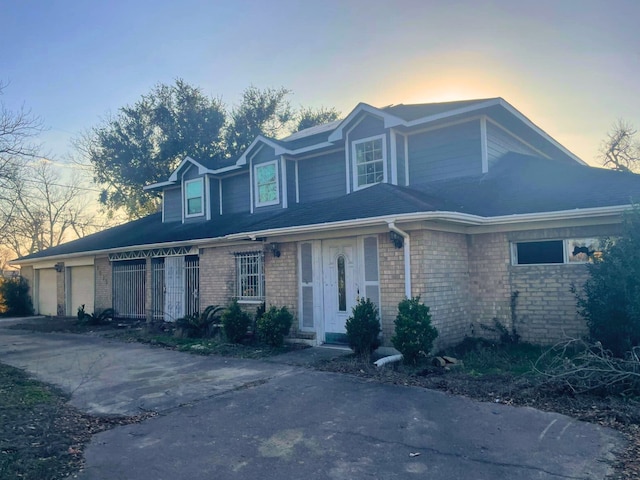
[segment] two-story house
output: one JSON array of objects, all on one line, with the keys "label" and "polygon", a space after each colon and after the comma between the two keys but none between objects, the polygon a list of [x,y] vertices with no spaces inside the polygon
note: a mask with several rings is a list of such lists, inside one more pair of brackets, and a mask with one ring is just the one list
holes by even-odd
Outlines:
[{"label": "two-story house", "polygon": [[578,317],[572,286],[582,285],[600,237],[617,234],[622,214],[640,194],[640,176],[589,167],[504,100],[497,98],[432,104],[396,105],[380,108],[361,103],[342,120],[306,129],[282,139],[259,137],[230,165],[213,165],[186,157],[166,181],[145,187],[162,193],[162,212],[15,261],[30,281],[36,310],[41,314],[73,315],[81,303],[89,310],[113,307],[121,317],[172,320],[213,304],[228,304],[233,297],[250,309],[263,303],[290,307],[297,320],[293,331],[319,343],[342,341],[346,322],[358,298],[367,297],[379,305],[384,341],[389,344],[399,300],[418,295],[430,308],[442,344],[453,343],[469,335],[483,335],[482,325],[514,327],[523,340],[544,343],[585,332],[584,322]]}]

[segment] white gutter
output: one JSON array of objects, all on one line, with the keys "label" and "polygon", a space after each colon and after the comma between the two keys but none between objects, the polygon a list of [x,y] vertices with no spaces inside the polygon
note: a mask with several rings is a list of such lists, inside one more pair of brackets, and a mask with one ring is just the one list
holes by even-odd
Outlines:
[{"label": "white gutter", "polygon": [[9,262],[9,265],[28,265],[45,260],[112,253],[159,248],[166,248],[182,246],[195,246],[214,243],[230,242],[252,240],[258,237],[312,233],[329,229],[340,229],[387,225],[393,223],[424,221],[441,221],[469,226],[493,226],[511,224],[518,224],[541,221],[592,218],[621,214],[632,208],[632,204],[586,209],[577,209],[543,213],[519,214],[491,217],[486,217],[456,212],[438,211],[391,215],[333,222],[328,222],[304,226],[286,227],[227,235],[223,237],[219,237],[139,245],[79,252],[40,257],[20,262],[16,259]]},{"label": "white gutter", "polygon": [[394,221],[389,221],[388,226],[389,230],[394,232],[403,237],[404,263],[405,285],[405,295],[408,299],[412,298],[411,291],[411,268],[410,264],[411,260],[410,237],[408,233],[400,229],[395,225]]}]

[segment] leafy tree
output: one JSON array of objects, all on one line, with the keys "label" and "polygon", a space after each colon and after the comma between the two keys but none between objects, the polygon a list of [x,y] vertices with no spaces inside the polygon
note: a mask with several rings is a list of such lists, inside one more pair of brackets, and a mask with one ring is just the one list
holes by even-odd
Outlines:
[{"label": "leafy tree", "polygon": [[226,120],[226,114],[221,101],[204,95],[201,90],[179,79],[172,85],[159,84],[132,106],[121,107],[117,116],[109,118],[101,125],[93,128],[75,141],[75,146],[92,166],[96,183],[105,186],[99,200],[111,210],[123,207],[130,217],[138,217],[155,211],[159,204],[158,197],[142,190],[143,185],[164,180],[187,155],[201,161],[219,161],[225,157],[225,149],[221,142],[221,136]]},{"label": "leafy tree", "polygon": [[308,108],[302,107],[297,114],[295,120],[296,123],[293,131],[300,131],[314,126],[332,122],[339,119],[342,114],[334,108],[330,108],[322,107],[318,109]]},{"label": "leafy tree", "polygon": [[242,153],[258,135],[262,134],[271,138],[280,138],[290,130],[289,125],[294,117],[294,113],[287,96],[291,94],[290,90],[283,88],[274,89],[270,88],[262,90],[252,86],[244,90],[241,104],[232,109],[230,124],[226,131],[225,137],[228,157],[235,158]]},{"label": "leafy tree", "polygon": [[29,287],[27,281],[21,277],[15,277],[17,278],[5,279],[0,278],[0,313],[6,316],[25,316],[33,314],[33,307],[31,298],[29,295]]},{"label": "leafy tree", "polygon": [[615,170],[630,172],[631,171],[637,171],[640,164],[640,142],[637,137],[637,130],[629,123],[619,119],[613,126],[607,137],[603,142],[600,149],[600,156],[603,166],[609,167]]},{"label": "leafy tree", "polygon": [[589,265],[589,277],[584,286],[584,296],[578,296],[579,312],[586,320],[592,340],[599,341],[616,356],[621,357],[633,347],[640,345],[640,207],[637,207],[625,217],[621,236],[615,239],[607,239],[604,243],[601,257],[597,258],[594,264]]}]

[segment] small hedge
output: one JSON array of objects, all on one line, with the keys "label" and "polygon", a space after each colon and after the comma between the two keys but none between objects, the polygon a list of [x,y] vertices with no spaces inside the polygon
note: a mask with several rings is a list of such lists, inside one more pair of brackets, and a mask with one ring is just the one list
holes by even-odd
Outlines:
[{"label": "small hedge", "polygon": [[251,323],[251,317],[245,312],[241,308],[236,299],[234,299],[230,305],[222,314],[222,319],[223,329],[228,341],[234,343],[240,343],[244,338]]},{"label": "small hedge", "polygon": [[405,299],[400,302],[398,306],[398,314],[395,321],[395,333],[391,340],[394,347],[402,353],[404,362],[408,364],[416,364],[421,356],[426,357],[432,348],[434,340],[438,337],[438,330],[431,325],[431,316],[429,312],[429,307],[420,303],[420,296],[409,299]]},{"label": "small hedge", "polygon": [[281,347],[284,341],[284,337],[288,334],[293,322],[293,316],[288,310],[286,306],[279,308],[272,306],[257,319],[256,326],[259,339],[268,345],[276,347]]},{"label": "small hedge", "polygon": [[0,310],[3,316],[28,316],[34,313],[32,301],[29,292],[29,286],[27,280],[21,277],[15,277],[17,278],[5,279],[0,278]]},{"label": "small hedge", "polygon": [[379,335],[381,330],[380,325],[378,309],[376,305],[367,298],[362,298],[352,310],[352,316],[347,319],[346,324],[346,328],[348,343],[350,347],[357,356],[370,356],[380,345]]}]

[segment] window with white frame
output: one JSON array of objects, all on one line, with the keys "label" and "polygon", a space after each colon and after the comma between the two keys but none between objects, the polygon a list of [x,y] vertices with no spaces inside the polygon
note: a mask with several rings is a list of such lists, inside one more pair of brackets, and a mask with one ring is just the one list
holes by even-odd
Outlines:
[{"label": "window with white frame", "polygon": [[261,252],[241,252],[235,253],[236,273],[236,297],[241,301],[264,301],[265,284],[264,271],[264,254]]},{"label": "window with white frame", "polygon": [[185,181],[184,188],[185,216],[186,217],[200,216],[204,214],[204,198],[203,179],[201,178]]},{"label": "window with white frame", "polygon": [[558,264],[591,263],[601,255],[599,239],[593,238],[580,238],[582,239],[549,240],[537,241],[515,242],[512,245],[512,264],[517,265]]},{"label": "window with white frame", "polygon": [[254,166],[255,202],[256,206],[264,206],[278,204],[279,202],[279,185],[277,171],[277,165],[276,161]]},{"label": "window with white frame", "polygon": [[354,184],[354,189],[356,190],[367,186],[386,181],[386,144],[384,136],[379,136],[353,142]]}]

